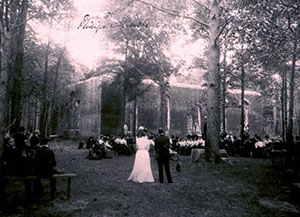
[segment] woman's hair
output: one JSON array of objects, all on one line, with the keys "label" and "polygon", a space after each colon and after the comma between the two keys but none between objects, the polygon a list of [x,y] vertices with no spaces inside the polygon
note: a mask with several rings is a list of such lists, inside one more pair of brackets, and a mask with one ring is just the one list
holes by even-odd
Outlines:
[{"label": "woman's hair", "polygon": [[146,133],[144,129],[145,128],[139,127],[137,134],[137,137],[141,137],[146,136]]}]

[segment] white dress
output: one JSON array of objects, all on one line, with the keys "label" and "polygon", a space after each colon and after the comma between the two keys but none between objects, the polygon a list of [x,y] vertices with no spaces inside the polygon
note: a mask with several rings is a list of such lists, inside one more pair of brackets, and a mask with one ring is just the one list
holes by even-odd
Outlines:
[{"label": "white dress", "polygon": [[152,173],[150,159],[148,149],[149,151],[150,145],[150,141],[146,136],[144,137],[136,138],[136,144],[137,152],[136,152],[134,164],[133,169],[128,179],[128,181],[139,182],[137,183],[150,182],[154,182],[153,174]]}]

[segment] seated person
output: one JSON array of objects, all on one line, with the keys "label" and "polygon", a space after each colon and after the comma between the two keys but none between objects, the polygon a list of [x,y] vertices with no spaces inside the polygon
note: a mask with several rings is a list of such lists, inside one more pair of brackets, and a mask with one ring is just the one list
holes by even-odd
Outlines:
[{"label": "seated person", "polygon": [[89,138],[86,143],[86,149],[88,149],[92,148],[93,144],[96,142],[93,136],[89,137]]},{"label": "seated person", "polygon": [[30,148],[35,149],[38,145],[40,143],[40,139],[39,130],[35,130],[32,134],[29,139],[30,143]]},{"label": "seated person", "polygon": [[103,148],[97,140],[96,142],[94,142],[91,148],[90,147],[89,153],[87,157],[88,159],[93,160],[99,160],[103,158],[104,157]]},{"label": "seated person", "polygon": [[[54,197],[53,193],[55,189],[56,184],[54,179],[51,177],[55,174],[59,174],[60,172],[55,169],[56,163],[57,165],[56,160],[54,152],[49,147],[48,142],[51,140],[47,138],[43,138],[42,140],[41,138],[40,146],[37,148],[35,157],[36,169],[36,175],[40,178],[48,178],[50,182],[51,191],[51,195],[52,199]],[[38,189],[33,189],[38,191],[42,191],[42,187],[40,182],[38,181],[39,182],[35,184]]]},{"label": "seated person", "polygon": [[60,173],[54,168],[56,165],[56,160],[54,152],[50,149],[48,143],[51,140],[47,138],[43,138],[41,141],[41,144],[39,148],[37,149],[35,158],[36,160],[36,169],[37,175],[43,178],[51,177],[53,174]]},{"label": "seated person", "polygon": [[98,141],[100,145],[100,147],[103,153],[103,157],[106,158],[111,158],[112,156],[112,152],[113,148],[109,143],[110,139],[109,141],[109,138],[105,137],[101,138]]},{"label": "seated person", "polygon": [[4,139],[4,150],[3,157],[4,163],[5,173],[12,175],[16,175],[17,168],[16,161],[16,153],[15,148],[16,150],[14,139],[8,135],[6,135]]},{"label": "seated person", "polygon": [[84,145],[84,141],[82,140],[79,141],[78,149],[82,149]]}]

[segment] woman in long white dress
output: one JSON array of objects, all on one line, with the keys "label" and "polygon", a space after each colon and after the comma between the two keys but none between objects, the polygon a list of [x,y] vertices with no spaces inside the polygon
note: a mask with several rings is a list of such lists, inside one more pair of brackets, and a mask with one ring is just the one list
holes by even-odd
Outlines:
[{"label": "woman in long white dress", "polygon": [[134,164],[133,169],[128,179],[128,181],[138,182],[139,183],[150,182],[154,182],[154,180],[152,172],[150,159],[149,152],[151,142],[146,135],[144,128],[140,127],[139,128],[138,133],[138,137],[136,137],[136,152]]}]

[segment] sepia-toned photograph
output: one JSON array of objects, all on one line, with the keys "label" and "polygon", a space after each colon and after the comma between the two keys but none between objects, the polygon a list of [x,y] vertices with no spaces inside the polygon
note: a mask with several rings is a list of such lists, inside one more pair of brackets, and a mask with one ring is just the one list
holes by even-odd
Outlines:
[{"label": "sepia-toned photograph", "polygon": [[228,217],[300,217],[300,0],[0,0],[0,216],[7,217]]}]

